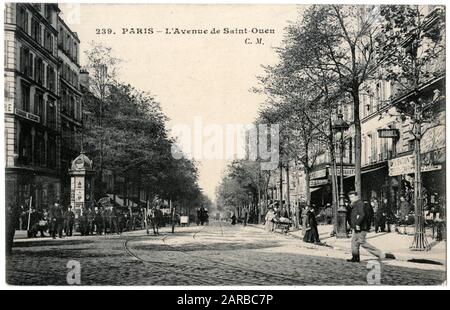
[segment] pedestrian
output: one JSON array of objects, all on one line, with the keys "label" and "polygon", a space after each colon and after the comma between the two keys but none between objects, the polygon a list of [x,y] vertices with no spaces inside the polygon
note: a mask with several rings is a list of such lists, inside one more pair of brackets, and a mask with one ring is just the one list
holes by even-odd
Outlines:
[{"label": "pedestrian", "polygon": [[[370,201],[370,205],[373,211],[373,214],[376,214],[378,212],[378,208],[379,206],[378,201],[376,197],[372,197]],[[375,226],[375,216],[373,219],[373,226]]]},{"label": "pedestrian", "polygon": [[51,235],[54,240],[56,238],[56,234],[58,234],[59,238],[63,238],[62,232],[63,228],[64,219],[63,215],[63,211],[61,206],[58,202],[56,203],[55,203],[53,207],[50,208],[49,213],[49,218],[51,227]]},{"label": "pedestrian", "polygon": [[303,239],[304,242],[309,243],[320,244],[320,240],[318,231],[317,224],[316,216],[314,208],[311,206],[307,206],[306,210],[305,221],[305,231]]},{"label": "pedestrian", "polygon": [[103,213],[101,209],[97,207],[95,209],[94,221],[96,232],[97,235],[101,235],[103,234],[104,224]]},{"label": "pedestrian", "polygon": [[64,229],[66,236],[72,236],[73,234],[73,228],[75,219],[75,215],[73,211],[72,212],[72,207],[70,204],[64,214]]},{"label": "pedestrian", "polygon": [[333,213],[332,208],[330,203],[327,203],[325,208],[325,212],[326,224],[330,225],[331,223],[332,225]]},{"label": "pedestrian", "polygon": [[346,218],[347,230],[347,234],[350,234],[351,232],[351,206],[350,201],[347,197],[346,199],[345,197],[344,204],[346,211]]},{"label": "pedestrian", "polygon": [[29,220],[29,228],[27,236],[30,238],[36,238],[39,228],[39,215],[35,208],[33,206],[30,211]]},{"label": "pedestrian", "polygon": [[410,210],[411,208],[409,202],[407,201],[406,200],[404,196],[401,196],[400,198],[399,211],[399,226],[402,227],[402,232],[403,234],[407,234],[406,226],[408,225],[408,222]]},{"label": "pedestrian", "polygon": [[351,216],[351,226],[353,233],[351,243],[352,258],[347,260],[350,262],[360,262],[360,247],[362,247],[372,254],[380,259],[395,259],[394,255],[390,253],[383,253],[382,251],[371,245],[366,241],[366,234],[370,231],[371,215],[371,210],[370,206],[364,206],[363,202],[360,199],[357,192],[351,191],[349,194],[352,209]]},{"label": "pedestrian", "polygon": [[302,214],[302,233],[304,237],[305,235],[307,230],[308,224],[308,216],[309,206],[307,205],[303,207]]},{"label": "pedestrian", "polygon": [[18,211],[19,213],[19,230],[24,230],[27,222],[27,213],[23,204],[21,204]]},{"label": "pedestrian", "polygon": [[378,231],[385,232],[385,221],[386,213],[385,209],[387,204],[387,199],[385,198],[383,199],[381,204],[378,204],[376,197],[373,203],[376,208],[374,206],[374,219],[375,233],[378,233]]},{"label": "pedestrian", "polygon": [[37,231],[41,232],[40,233],[40,237],[46,237],[45,233],[45,229],[46,231],[48,227],[48,214],[45,210],[38,212],[38,218]]},{"label": "pedestrian", "polygon": [[87,227],[87,235],[93,235],[94,233],[94,222],[95,214],[94,209],[93,211],[90,207],[86,209]]},{"label": "pedestrian", "polygon": [[86,209],[84,206],[81,210],[79,220],[78,218],[79,223],[79,227],[81,235],[84,236],[86,235],[87,231],[87,224]]},{"label": "pedestrian", "polygon": [[11,255],[12,253],[13,242],[15,233],[16,224],[19,219],[21,211],[15,204],[9,204],[6,210],[6,255]]},{"label": "pedestrian", "polygon": [[231,223],[232,225],[236,225],[236,216],[234,212],[231,218],[232,222]]},{"label": "pedestrian", "polygon": [[124,213],[122,209],[117,209],[116,212],[117,217],[118,229],[119,234],[123,234],[122,233],[125,227],[125,217]]},{"label": "pedestrian", "polygon": [[[121,234],[120,233],[118,226],[118,220],[116,208],[115,208],[112,206],[111,205],[109,214],[110,228],[111,233]],[[129,230],[131,230],[132,223],[130,221]]]},{"label": "pedestrian", "polygon": [[274,224],[273,220],[275,216],[275,214],[271,205],[270,207],[269,205],[268,210],[265,216],[265,229],[268,231],[272,232],[274,229]]},{"label": "pedestrian", "polygon": [[248,209],[249,208],[245,207],[243,209],[243,226],[245,227],[247,225],[248,217]]}]

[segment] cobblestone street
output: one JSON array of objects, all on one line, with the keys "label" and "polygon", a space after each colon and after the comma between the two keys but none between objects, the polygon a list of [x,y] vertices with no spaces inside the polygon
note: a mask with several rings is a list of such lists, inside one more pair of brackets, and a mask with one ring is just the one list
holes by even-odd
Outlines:
[{"label": "cobblestone street", "polygon": [[[82,237],[78,236],[61,239],[26,239],[16,240],[12,255],[7,261],[7,283],[14,285],[66,285],[67,263],[71,260],[79,261],[81,265],[81,285],[282,285],[367,285],[367,264],[370,259],[365,257],[361,263],[353,264],[345,261],[346,252],[339,257],[334,256],[330,249],[319,250],[313,247],[309,247],[300,240],[283,235],[270,233],[254,227],[233,226],[223,223],[212,223],[208,226],[175,227],[175,234],[171,234],[168,227],[163,228],[160,236],[146,235],[145,230],[126,233],[120,236],[115,235]],[[382,262],[381,273],[381,285],[441,285],[445,280],[445,267],[394,261]]]}]

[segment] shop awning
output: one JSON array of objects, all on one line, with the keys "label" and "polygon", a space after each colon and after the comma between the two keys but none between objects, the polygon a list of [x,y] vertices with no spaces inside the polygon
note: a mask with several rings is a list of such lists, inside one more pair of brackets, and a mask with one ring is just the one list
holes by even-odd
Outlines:
[{"label": "shop awning", "polygon": [[[130,206],[132,207],[136,207],[139,206],[135,203],[131,201],[129,202],[129,206],[127,206],[125,206],[124,201],[124,200],[120,198],[116,195],[116,198],[115,203],[116,203],[121,206],[124,207],[128,207]],[[114,201],[114,195],[112,194],[107,194],[110,198],[110,199]]]}]

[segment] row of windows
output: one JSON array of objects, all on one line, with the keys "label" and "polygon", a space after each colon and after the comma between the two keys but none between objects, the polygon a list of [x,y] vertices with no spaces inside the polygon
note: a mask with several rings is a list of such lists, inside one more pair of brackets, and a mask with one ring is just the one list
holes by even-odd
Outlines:
[{"label": "row of windows", "polygon": [[[26,165],[30,165],[32,164],[36,166],[47,167],[52,169],[56,168],[56,137],[49,135],[47,141],[46,141],[44,136],[44,132],[37,130],[33,139],[31,127],[23,123],[21,125],[19,141],[19,155],[18,160],[19,164]],[[33,143],[34,145],[34,153],[33,150]]]},{"label": "row of windows", "polygon": [[24,31],[32,37],[38,44],[42,46],[51,53],[53,53],[54,44],[54,40],[53,35],[49,30],[45,28],[43,30],[43,26],[40,22],[36,17],[31,17],[31,29],[29,29],[29,23],[30,19],[28,10],[22,6],[18,6],[17,13],[17,25]]},{"label": "row of windows", "polygon": [[28,83],[22,81],[21,88],[21,107],[24,111],[33,113],[34,114],[40,116],[40,122],[46,125],[51,128],[56,129],[56,105],[54,99],[47,99],[47,105],[45,105],[44,95],[41,91],[36,90],[34,97],[33,106],[33,110],[31,110],[31,88]]},{"label": "row of windows", "polygon": [[82,116],[81,117],[82,112],[81,105],[81,101],[79,100],[69,91],[64,88],[62,88],[61,96],[62,98],[61,111],[65,114],[80,121]]},{"label": "row of windows", "polygon": [[61,68],[61,74],[64,79],[76,88],[79,89],[79,76],[77,72],[76,71],[71,69],[67,64],[63,64]]},{"label": "row of windows", "polygon": [[[39,84],[44,86],[54,92],[56,91],[56,83],[55,79],[56,75],[53,67],[49,65],[45,65],[42,59],[38,57],[33,55],[28,48],[22,47],[20,49],[20,72],[29,77],[33,79]],[[32,71],[34,67],[34,72]]]},{"label": "row of windows", "polygon": [[58,39],[58,46],[76,63],[78,63],[79,56],[78,55],[79,52],[78,43],[71,35],[70,33],[63,28],[63,26],[59,26]]},{"label": "row of windows", "polygon": [[32,6],[39,12],[51,23],[52,23],[52,19],[54,10],[53,9],[51,4],[33,3],[32,2]]}]

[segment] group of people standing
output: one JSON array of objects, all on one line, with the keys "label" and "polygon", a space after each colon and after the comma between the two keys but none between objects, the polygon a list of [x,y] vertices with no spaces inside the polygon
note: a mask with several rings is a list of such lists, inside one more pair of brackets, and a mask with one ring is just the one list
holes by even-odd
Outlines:
[{"label": "group of people standing", "polygon": [[25,210],[21,207],[19,218],[19,228],[27,228],[28,233],[28,237],[37,237],[39,232],[40,237],[45,237],[45,231],[54,239],[58,236],[59,238],[63,238],[63,235],[70,236],[73,234],[73,229],[75,221],[75,215],[70,205],[66,210],[57,201],[54,205],[47,209],[37,210],[34,207],[29,210]]},{"label": "group of people standing", "polygon": [[77,218],[74,212],[72,206],[64,207],[58,202],[48,208],[43,208],[39,210],[33,207],[27,210],[22,204],[17,208],[11,208],[14,212],[10,212],[15,214],[12,218],[12,229],[27,230],[29,238],[42,237],[47,237],[46,232],[53,238],[68,236],[72,236],[76,225],[82,236],[95,235],[101,235],[109,233],[116,234],[120,234],[125,230],[131,230],[144,227],[143,216],[135,215],[131,216],[127,209],[125,210],[111,206],[97,206],[93,208],[83,207],[80,211]]},{"label": "group of people standing", "polygon": [[85,208],[81,210],[79,220],[79,228],[81,235],[85,235],[85,236],[94,234],[101,235],[109,233],[114,234],[121,234],[125,228],[128,221],[127,220],[129,216],[128,212],[124,212],[120,209],[109,206],[110,207],[103,208],[95,207],[93,211],[89,208]]},{"label": "group of people standing", "polygon": [[[302,210],[300,210],[300,223],[302,226],[304,236],[303,241],[308,243],[312,243],[319,244],[320,240],[317,225],[317,221],[315,211],[313,205],[308,205]],[[265,230],[274,232],[276,223],[283,219],[288,218],[287,210],[285,209],[280,210],[276,206],[272,205],[268,207],[268,210],[265,217]]]}]

